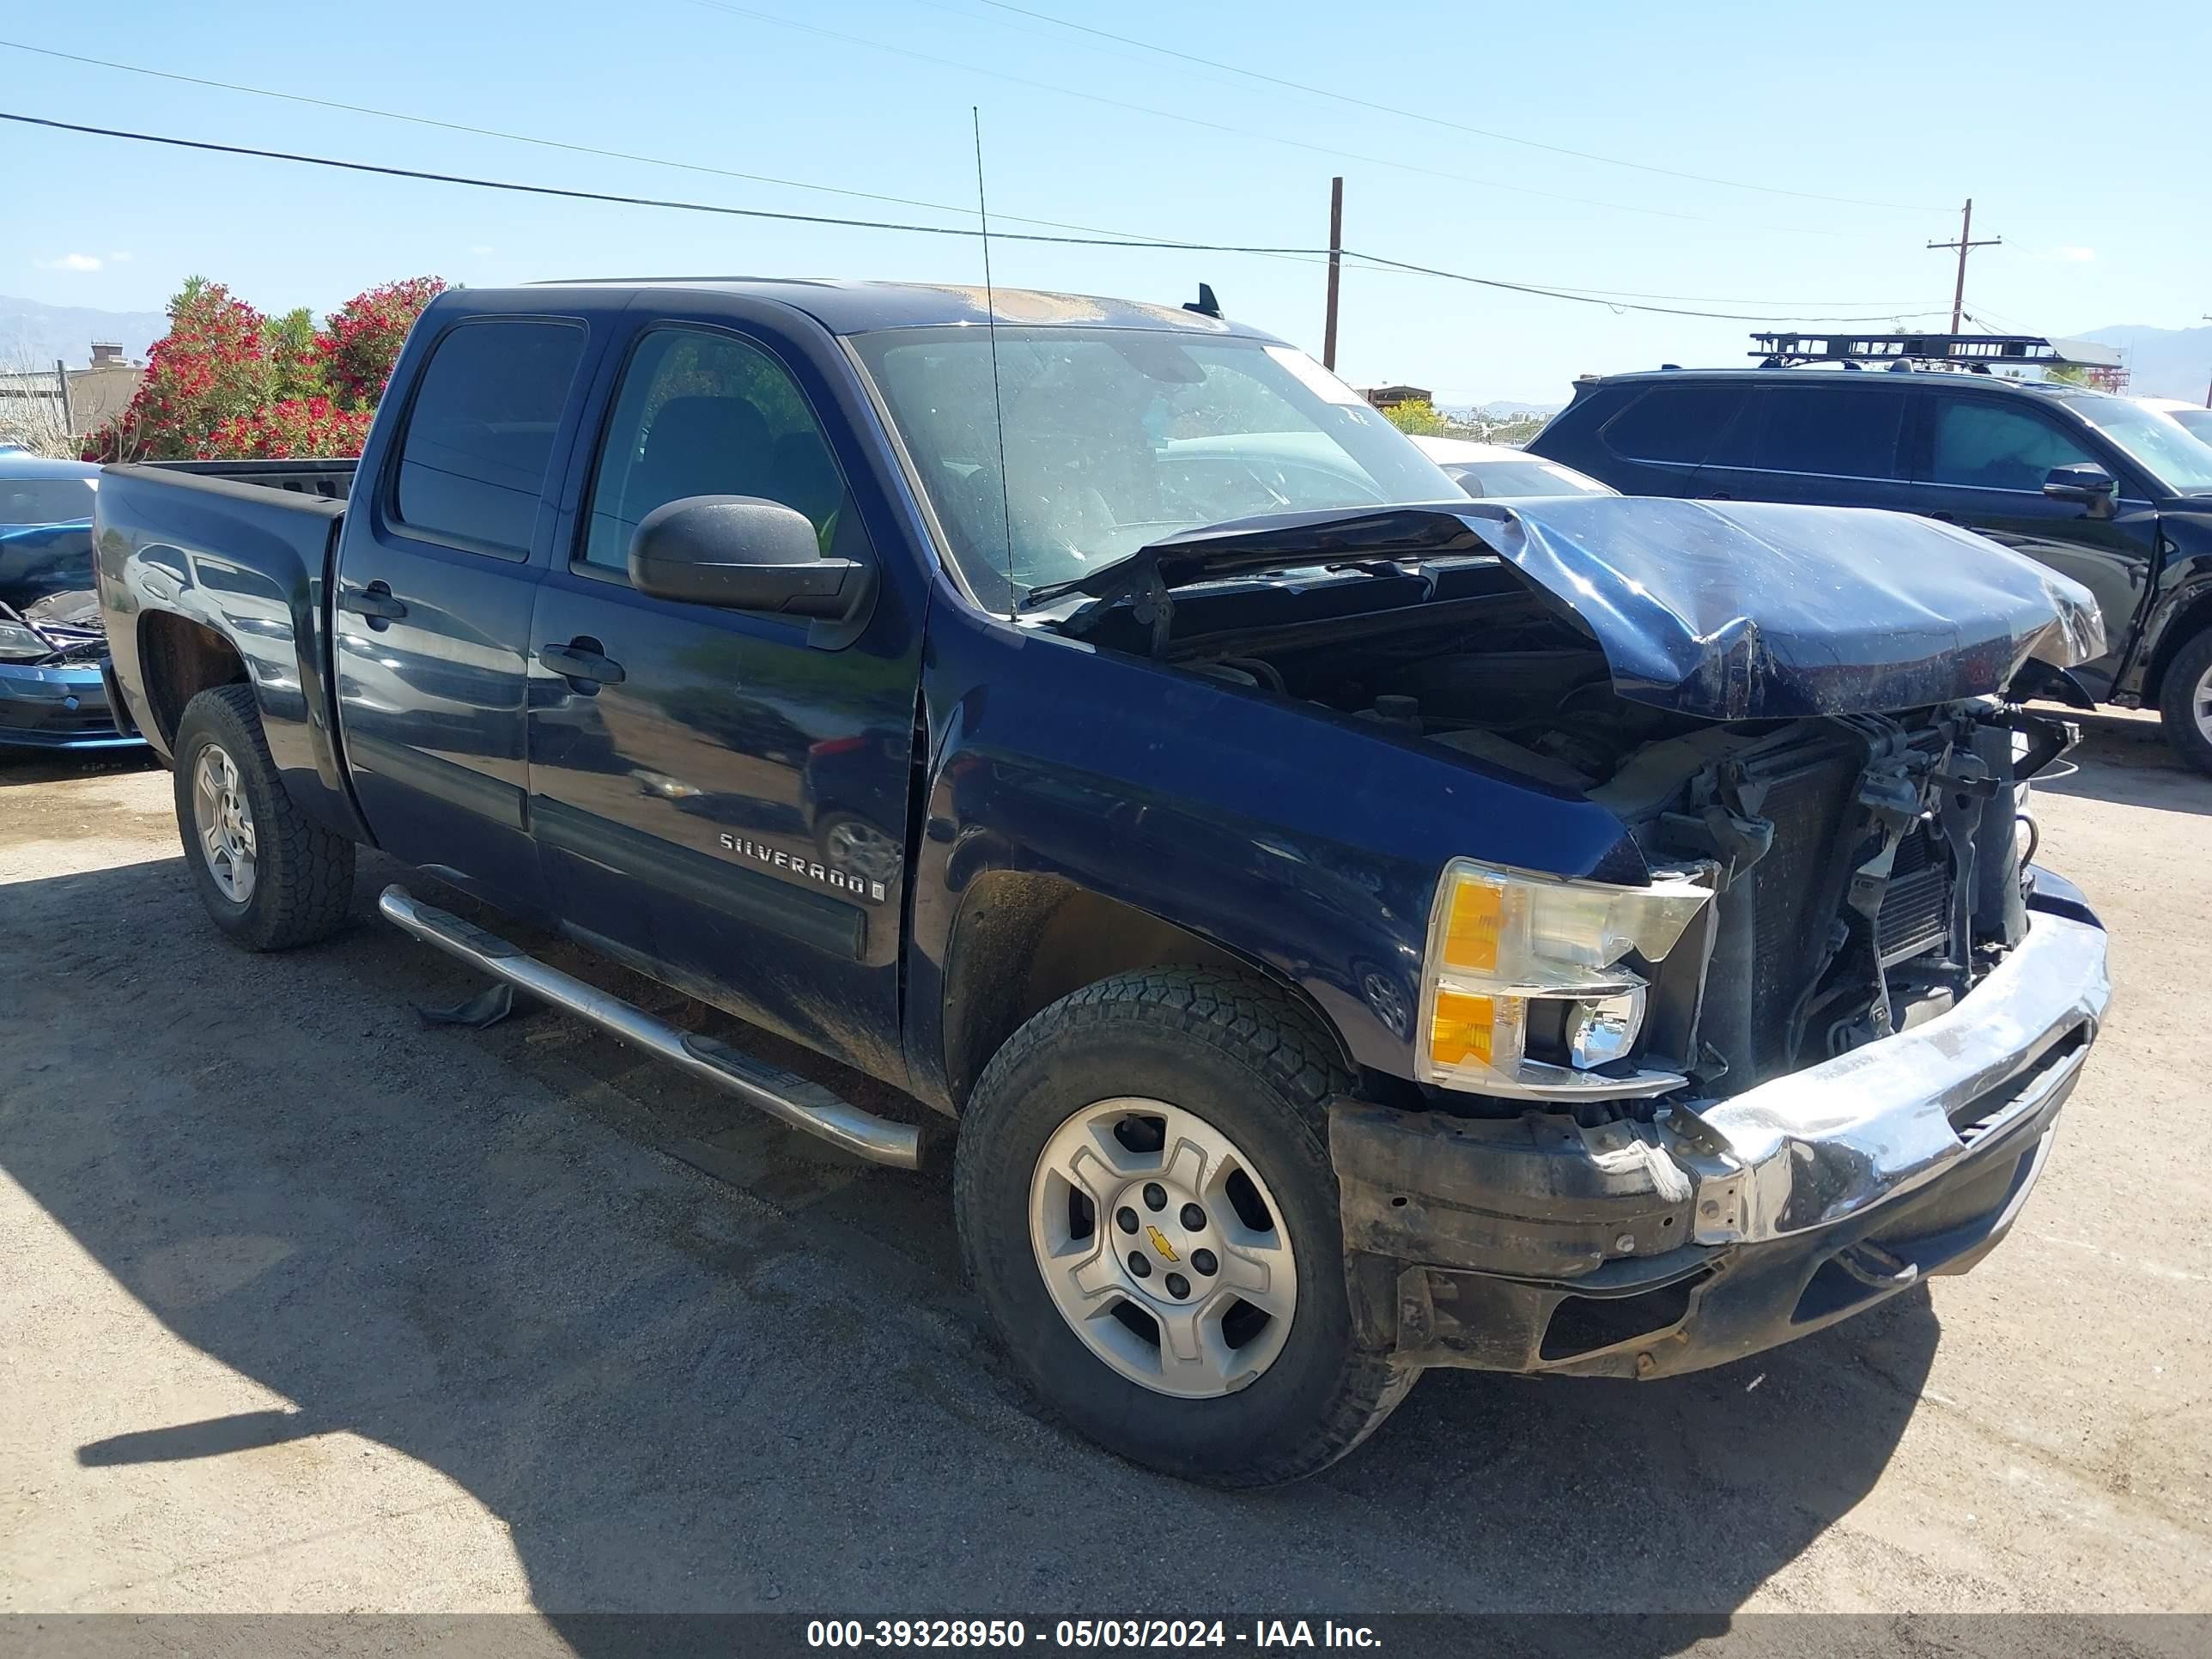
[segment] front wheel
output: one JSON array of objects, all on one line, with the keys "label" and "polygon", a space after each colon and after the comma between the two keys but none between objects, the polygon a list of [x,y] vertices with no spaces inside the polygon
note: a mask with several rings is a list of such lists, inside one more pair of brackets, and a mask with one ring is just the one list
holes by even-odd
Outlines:
[{"label": "front wheel", "polygon": [[344,921],[349,906],[355,862],[353,844],[308,822],[285,792],[268,750],[251,687],[234,684],[204,690],[191,700],[179,720],[174,750],[174,798],[180,835],[194,883],[211,918],[234,941],[252,951],[271,951],[309,943],[331,933]]},{"label": "front wheel", "polygon": [[1034,1016],[990,1063],[963,1115],[956,1177],[957,1214],[968,1268],[1014,1359],[1049,1407],[1083,1434],[1124,1457],[1172,1474],[1225,1486],[1267,1486],[1311,1474],[1346,1454],[1389,1415],[1418,1373],[1354,1348],[1323,1103],[1349,1085],[1332,1051],[1293,1003],[1263,980],[1238,973],[1188,968],[1121,975],[1078,991]]},{"label": "front wheel", "polygon": [[2160,715],[2166,738],[2177,754],[2200,770],[2212,775],[2212,629],[2208,629],[2186,643],[2166,668],[2160,700]]}]

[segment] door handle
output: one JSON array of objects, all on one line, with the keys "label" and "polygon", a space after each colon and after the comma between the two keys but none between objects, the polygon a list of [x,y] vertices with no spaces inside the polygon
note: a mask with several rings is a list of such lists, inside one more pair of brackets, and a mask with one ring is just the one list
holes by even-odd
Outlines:
[{"label": "door handle", "polygon": [[360,589],[342,589],[336,603],[339,609],[369,618],[374,622],[385,622],[404,617],[408,612],[404,604],[392,598],[388,584],[377,580]]},{"label": "door handle", "polygon": [[544,665],[565,678],[602,684],[621,684],[625,678],[623,668],[604,654],[597,641],[580,637],[566,645],[549,644],[541,647],[538,658]]}]

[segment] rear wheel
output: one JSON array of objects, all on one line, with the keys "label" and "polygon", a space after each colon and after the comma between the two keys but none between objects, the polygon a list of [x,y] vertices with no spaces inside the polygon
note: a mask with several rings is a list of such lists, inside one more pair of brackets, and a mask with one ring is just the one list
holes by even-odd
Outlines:
[{"label": "rear wheel", "polygon": [[2185,643],[2165,670],[2160,707],[2165,735],[2176,752],[2200,770],[2212,775],[2212,629]]},{"label": "rear wheel", "polygon": [[350,902],[355,860],[353,843],[309,823],[284,791],[266,746],[251,687],[228,684],[194,696],[179,723],[174,754],[174,794],[180,836],[201,900],[216,924],[240,945],[255,951],[283,949],[325,938],[343,922]]},{"label": "rear wheel", "polygon": [[1012,1357],[1048,1405],[1079,1431],[1122,1456],[1178,1476],[1232,1487],[1274,1484],[1316,1472],[1352,1449],[1395,1408],[1417,1372],[1354,1350],[1324,1103],[1350,1081],[1300,1011],[1266,981],[1237,973],[1183,968],[1117,976],[1071,994],[1032,1018],[990,1063],[963,1115],[956,1181],[957,1217],[968,1267]]}]

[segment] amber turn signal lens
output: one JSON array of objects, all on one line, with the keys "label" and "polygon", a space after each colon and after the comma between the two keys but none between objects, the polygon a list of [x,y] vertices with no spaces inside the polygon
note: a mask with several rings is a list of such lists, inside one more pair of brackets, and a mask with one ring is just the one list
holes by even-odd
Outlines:
[{"label": "amber turn signal lens", "polygon": [[1504,890],[1499,884],[1461,876],[1453,882],[1443,940],[1444,966],[1484,973],[1496,971],[1504,915]]},{"label": "amber turn signal lens", "polygon": [[1436,996],[1429,1051],[1437,1065],[1455,1067],[1471,1060],[1487,1066],[1492,1060],[1498,999],[1441,988]]}]

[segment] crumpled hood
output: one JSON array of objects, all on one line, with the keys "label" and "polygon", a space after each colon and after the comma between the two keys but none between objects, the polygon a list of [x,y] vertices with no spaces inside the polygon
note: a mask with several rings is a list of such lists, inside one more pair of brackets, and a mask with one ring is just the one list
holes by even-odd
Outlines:
[{"label": "crumpled hood", "polygon": [[1742,720],[1898,710],[2000,692],[2031,659],[2063,669],[2103,654],[2101,616],[2088,589],[1986,538],[1937,520],[1886,511],[1760,503],[1593,497],[1470,506],[1482,540],[1591,629],[1623,697],[1698,717]]},{"label": "crumpled hood", "polygon": [[1621,696],[1692,716],[1734,720],[1901,710],[2002,691],[2031,659],[2063,669],[2104,653],[2100,614],[2087,589],[1982,537],[1936,520],[1884,510],[1591,495],[1285,515],[1200,530],[1146,550],[1165,586],[1291,563],[1449,556],[1494,551],[1595,636]]}]

